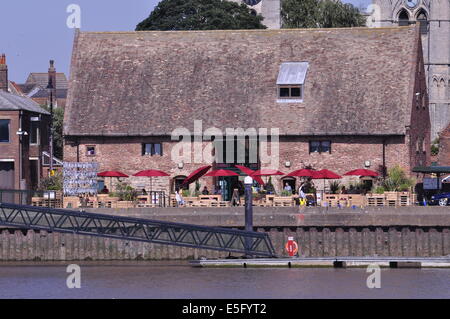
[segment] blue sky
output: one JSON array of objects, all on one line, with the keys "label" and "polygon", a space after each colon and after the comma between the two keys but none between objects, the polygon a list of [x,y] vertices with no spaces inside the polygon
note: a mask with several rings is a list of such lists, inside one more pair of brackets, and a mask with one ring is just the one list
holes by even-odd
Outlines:
[{"label": "blue sky", "polygon": [[[74,30],[67,27],[66,21],[70,14],[65,11],[70,4],[77,4],[81,9],[81,31],[123,31],[134,30],[136,25],[148,16],[159,0],[31,0],[2,0],[1,10],[2,14],[0,21],[0,53],[6,53],[10,80],[23,83],[30,72],[47,72],[49,60],[53,58],[58,72],[65,72],[68,76],[71,55]],[[342,2],[348,2],[358,6],[368,4],[371,0],[345,0]]]}]

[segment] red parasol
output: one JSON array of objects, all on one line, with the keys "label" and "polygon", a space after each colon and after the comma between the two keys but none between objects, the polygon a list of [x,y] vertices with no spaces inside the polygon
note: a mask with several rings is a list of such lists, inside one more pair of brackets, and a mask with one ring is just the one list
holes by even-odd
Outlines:
[{"label": "red parasol", "polygon": [[150,177],[150,191],[152,191],[152,177],[159,177],[166,176],[170,176],[170,175],[162,171],[156,170],[142,170],[144,171],[139,171],[139,172],[133,175],[133,176],[140,177]]},{"label": "red parasol", "polygon": [[224,176],[238,176],[240,175],[234,172],[229,170],[220,169],[218,170],[214,170],[210,172],[203,176],[223,177]]},{"label": "red parasol", "polygon": [[322,169],[322,170],[315,172],[313,172],[313,174],[312,178],[315,179],[339,179],[343,178],[339,175],[331,171],[326,169]]},{"label": "red parasol", "polygon": [[343,175],[348,176],[361,176],[365,177],[367,176],[372,177],[376,177],[380,175],[376,172],[371,170],[365,169],[357,169],[348,172]]},{"label": "red parasol", "polygon": [[105,171],[97,174],[97,176],[104,177],[129,177],[129,176],[121,172],[117,171]]},{"label": "red parasol", "polygon": [[249,175],[253,178],[257,176],[264,176],[281,175],[286,175],[282,172],[274,169],[261,169],[256,171],[251,175]]},{"label": "red parasol", "polygon": [[155,177],[168,176],[170,175],[162,171],[156,170],[143,170],[133,175],[133,176],[137,176],[144,177],[142,176],[149,177]]},{"label": "red parasol", "polygon": [[307,169],[302,169],[291,172],[285,176],[296,177],[312,177],[314,173],[314,171]]},{"label": "red parasol", "polygon": [[114,177],[118,178],[123,177],[129,177],[129,176],[119,171],[105,171],[98,173],[97,176],[102,177],[110,177],[110,188],[112,191],[112,178]]},{"label": "red parasol", "polygon": [[207,165],[199,168],[192,172],[189,176],[184,179],[181,185],[186,185],[191,183],[195,181],[204,175],[211,167],[211,165]]},{"label": "red parasol", "polygon": [[247,175],[252,177],[258,184],[263,185],[265,184],[260,176],[250,176],[252,175],[255,171],[247,167],[239,165],[235,165],[236,168],[240,169],[243,173],[247,174]]},{"label": "red parasol", "polygon": [[339,175],[331,171],[326,169],[322,169],[322,170],[315,172],[313,172],[313,174],[312,178],[315,179],[323,179],[324,181],[324,192],[325,190],[325,179],[339,179],[343,178]]},{"label": "red parasol", "polygon": [[281,175],[286,175],[280,171],[272,169],[262,169],[255,171],[252,175],[251,173],[252,178],[254,176],[264,176]]}]

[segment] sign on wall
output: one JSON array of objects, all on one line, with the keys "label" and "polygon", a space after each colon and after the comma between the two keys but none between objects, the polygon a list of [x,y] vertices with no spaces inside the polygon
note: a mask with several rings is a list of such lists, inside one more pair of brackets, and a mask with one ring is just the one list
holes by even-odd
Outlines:
[{"label": "sign on wall", "polygon": [[98,188],[97,174],[99,169],[99,163],[95,162],[64,162],[63,167],[63,175],[64,181],[63,183],[64,195],[71,196],[76,196],[86,194],[97,194]]}]

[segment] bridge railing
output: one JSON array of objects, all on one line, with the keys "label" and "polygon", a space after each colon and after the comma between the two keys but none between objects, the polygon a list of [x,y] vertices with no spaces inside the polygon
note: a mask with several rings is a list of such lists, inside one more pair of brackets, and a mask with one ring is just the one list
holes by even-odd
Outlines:
[{"label": "bridge railing", "polygon": [[68,210],[20,205],[4,203],[0,203],[0,225],[31,229],[80,234],[86,235],[147,242],[203,249],[208,249],[245,254],[249,256],[274,257],[275,252],[269,237],[267,233],[243,231],[239,230],[178,223],[91,213]]}]

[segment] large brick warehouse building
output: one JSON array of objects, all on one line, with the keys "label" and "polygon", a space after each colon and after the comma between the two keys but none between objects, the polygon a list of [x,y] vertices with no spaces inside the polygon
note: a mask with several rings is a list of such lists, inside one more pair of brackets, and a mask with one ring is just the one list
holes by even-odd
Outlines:
[{"label": "large brick warehouse building", "polygon": [[[180,145],[170,138],[174,130],[183,128],[182,132],[194,132],[194,121],[201,121],[203,131],[213,127],[224,132],[226,128],[259,129],[279,129],[279,155],[267,165],[261,159],[261,149],[252,168],[269,166],[287,172],[309,166],[315,169],[328,168],[340,174],[352,169],[366,167],[384,173],[387,168],[399,164],[409,172],[415,167],[429,164],[430,122],[421,41],[418,28],[411,27],[338,29],[165,32],[117,32],[105,33],[77,32],[74,41],[68,97],[64,124],[65,146],[64,161],[95,161],[100,163],[101,170],[119,170],[131,175],[142,169],[160,169],[169,173],[171,177],[159,179],[158,189],[172,187],[194,170],[206,164],[227,168],[250,160],[235,157],[223,164],[216,161],[182,161],[173,158],[173,150]],[[131,182],[138,188],[144,183],[143,179],[131,178]],[[200,183],[210,185],[214,180],[203,177]],[[204,147],[210,146],[211,140],[204,137],[202,143]],[[274,184],[279,189],[282,184],[278,178]],[[192,160],[199,153],[194,149]],[[215,155],[221,152],[211,147]]]}]

